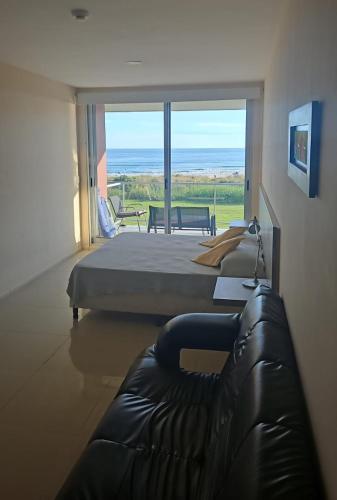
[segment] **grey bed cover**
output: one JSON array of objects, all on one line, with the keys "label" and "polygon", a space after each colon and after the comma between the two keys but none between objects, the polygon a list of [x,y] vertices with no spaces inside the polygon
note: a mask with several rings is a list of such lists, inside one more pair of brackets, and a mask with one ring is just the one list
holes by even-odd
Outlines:
[{"label": "grey bed cover", "polygon": [[191,262],[192,258],[207,250],[207,248],[199,245],[200,241],[208,238],[198,236],[134,233],[121,233],[96,251],[83,258],[72,270],[67,290],[72,307],[80,306],[82,301],[95,296],[135,293],[154,294],[177,294],[190,297],[204,297],[208,299],[212,296],[216,279],[220,272],[218,268],[207,267]]}]

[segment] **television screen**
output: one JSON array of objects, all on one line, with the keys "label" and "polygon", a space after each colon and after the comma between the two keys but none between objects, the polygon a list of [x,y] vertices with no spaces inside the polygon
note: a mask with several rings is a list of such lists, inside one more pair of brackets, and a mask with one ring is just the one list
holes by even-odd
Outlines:
[{"label": "television screen", "polygon": [[298,126],[295,131],[294,144],[294,156],[296,161],[304,166],[307,166],[308,156],[308,126]]},{"label": "television screen", "polygon": [[298,125],[290,128],[291,135],[290,146],[290,162],[304,172],[307,172],[308,167],[309,149],[308,151],[309,143],[309,125]]}]

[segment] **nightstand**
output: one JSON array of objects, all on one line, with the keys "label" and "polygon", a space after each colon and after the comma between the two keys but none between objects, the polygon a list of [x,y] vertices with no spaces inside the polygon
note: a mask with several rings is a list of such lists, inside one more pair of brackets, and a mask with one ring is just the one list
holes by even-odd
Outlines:
[{"label": "nightstand", "polygon": [[[244,307],[247,301],[250,297],[254,290],[246,288],[241,283],[248,278],[226,277],[218,277],[216,283],[213,295],[213,305],[218,305]],[[260,284],[263,284],[269,286],[271,285],[270,280],[266,279],[259,279]]]}]

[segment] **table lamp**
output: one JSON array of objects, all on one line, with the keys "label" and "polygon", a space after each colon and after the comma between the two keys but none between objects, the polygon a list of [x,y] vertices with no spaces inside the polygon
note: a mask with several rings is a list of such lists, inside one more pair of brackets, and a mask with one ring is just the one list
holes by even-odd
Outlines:
[{"label": "table lamp", "polygon": [[260,232],[260,226],[256,217],[256,215],[253,220],[249,223],[248,230],[249,234],[256,234],[257,242],[257,246],[258,246],[255,266],[254,273],[254,278],[243,281],[242,285],[247,288],[254,289],[259,285],[258,274],[258,269],[260,253],[264,261],[263,252],[263,247],[262,240]]}]

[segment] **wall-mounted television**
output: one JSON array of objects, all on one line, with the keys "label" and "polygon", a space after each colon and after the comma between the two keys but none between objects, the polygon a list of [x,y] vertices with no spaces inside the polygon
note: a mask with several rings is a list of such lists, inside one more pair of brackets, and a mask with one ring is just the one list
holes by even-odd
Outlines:
[{"label": "wall-mounted television", "polygon": [[321,116],[321,103],[317,101],[313,101],[294,110],[289,113],[289,133],[288,168],[288,176],[310,197],[317,197],[318,191],[320,144]]}]

